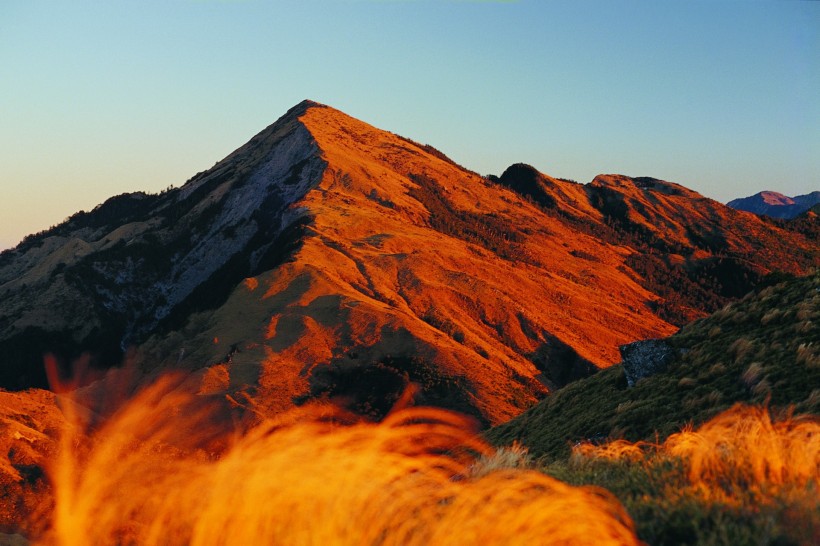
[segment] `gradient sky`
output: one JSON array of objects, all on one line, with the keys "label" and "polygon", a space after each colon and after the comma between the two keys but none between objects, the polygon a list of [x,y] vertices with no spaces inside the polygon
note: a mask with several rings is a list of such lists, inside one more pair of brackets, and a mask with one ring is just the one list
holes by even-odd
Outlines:
[{"label": "gradient sky", "polygon": [[0,249],[14,245],[26,234],[48,228],[80,209],[89,210],[110,196],[129,191],[155,191],[182,183],[237,148],[305,97],[326,103],[381,128],[436,146],[462,165],[485,174],[499,174],[512,163],[525,162],[550,175],[587,182],[600,172],[652,176],[681,183],[721,202],[769,189],[795,196],[820,188],[820,2],[779,2],[459,1],[97,1],[0,0]]}]

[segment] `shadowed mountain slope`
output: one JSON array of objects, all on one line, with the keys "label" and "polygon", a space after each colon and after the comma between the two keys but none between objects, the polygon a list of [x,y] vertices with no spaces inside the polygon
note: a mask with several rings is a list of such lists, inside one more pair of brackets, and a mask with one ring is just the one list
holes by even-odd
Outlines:
[{"label": "shadowed mountain slope", "polygon": [[123,348],[133,345],[165,323],[173,323],[191,309],[218,305],[238,279],[274,266],[295,224],[288,207],[317,182],[324,165],[312,138],[297,118],[308,105],[302,103],[207,172],[197,174],[182,187],[156,195],[138,193],[115,196],[90,212],[79,212],[55,228],[26,238],[18,247],[0,254],[0,356],[3,362],[0,384],[7,387],[44,385],[42,353],[49,350],[69,359],[89,350],[99,365],[108,366],[121,361]]},{"label": "shadowed mountain slope", "polygon": [[775,269],[801,273],[818,264],[817,242],[804,234],[728,208],[674,183],[604,174],[586,186],[552,178],[519,164],[499,177],[484,178],[457,165],[433,149],[380,130],[329,107],[305,101],[211,169],[160,195],[132,194],[117,197],[46,232],[33,236],[0,257],[0,352],[4,387],[42,386],[41,355],[50,350],[68,360],[88,350],[102,367],[120,362],[125,348],[136,348],[131,357],[146,373],[178,366],[196,372],[204,393],[249,397],[258,411],[277,412],[312,398],[328,398],[376,419],[415,387],[415,402],[443,406],[471,414],[485,424],[497,424],[527,409],[548,392],[618,361],[618,346],[639,339],[667,335],[689,319],[702,316],[741,295]]}]

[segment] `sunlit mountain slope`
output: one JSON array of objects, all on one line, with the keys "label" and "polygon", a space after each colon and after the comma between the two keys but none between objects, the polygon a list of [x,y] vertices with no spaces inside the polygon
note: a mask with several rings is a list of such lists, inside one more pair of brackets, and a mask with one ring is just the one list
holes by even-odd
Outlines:
[{"label": "sunlit mountain slope", "polygon": [[199,373],[204,393],[250,396],[262,411],[278,412],[312,398],[329,398],[372,417],[381,417],[410,388],[417,403],[443,406],[471,414],[486,424],[499,423],[529,407],[549,391],[619,361],[618,346],[634,340],[671,334],[677,326],[741,295],[773,269],[801,272],[818,263],[816,239],[732,210],[674,183],[606,174],[585,185],[554,179],[524,165],[513,166],[500,177],[482,177],[457,165],[435,150],[373,127],[329,107],[305,101],[205,173],[159,195],[133,194],[117,197],[42,234],[34,235],[0,258],[0,350],[5,387],[43,386],[42,353],[55,352],[66,362],[88,350],[99,367],[120,363],[125,349],[136,349],[131,357],[146,373],[178,366]]}]

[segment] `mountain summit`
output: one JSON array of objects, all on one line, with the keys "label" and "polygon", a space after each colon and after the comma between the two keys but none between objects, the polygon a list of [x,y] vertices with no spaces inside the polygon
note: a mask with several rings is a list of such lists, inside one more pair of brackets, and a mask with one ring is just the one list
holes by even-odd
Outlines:
[{"label": "mountain summit", "polygon": [[815,191],[808,194],[791,197],[772,191],[763,191],[751,196],[732,200],[727,203],[729,207],[775,218],[794,218],[807,211],[820,202],[820,191]]},{"label": "mountain summit", "polygon": [[662,336],[740,296],[775,268],[799,274],[818,264],[817,243],[803,234],[731,209],[676,184],[652,178],[602,175],[585,185],[550,177],[520,163],[498,177],[483,177],[461,167],[435,149],[373,127],[328,106],[305,100],[212,168],[161,194],[134,193],[117,196],[0,255],[0,378],[7,389],[43,385],[42,354],[55,352],[67,362],[88,351],[97,366],[113,366],[128,357],[147,373],[173,367],[191,370],[203,393],[251,397],[258,411],[276,412],[314,398],[327,399],[377,419],[401,399],[446,407],[473,415],[484,424],[497,424],[520,412],[551,391],[619,361],[618,346],[639,339]]}]

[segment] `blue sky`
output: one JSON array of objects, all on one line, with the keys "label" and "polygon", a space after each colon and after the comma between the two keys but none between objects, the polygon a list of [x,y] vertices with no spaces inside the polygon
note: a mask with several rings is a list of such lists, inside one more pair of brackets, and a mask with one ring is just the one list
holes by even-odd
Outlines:
[{"label": "blue sky", "polygon": [[378,127],[436,146],[466,167],[485,174],[499,174],[511,163],[528,162],[547,174],[588,182],[599,172],[655,177],[678,182],[720,201],[769,189],[793,195],[820,189],[820,2],[711,1],[707,2],[534,1],[208,1],[178,0],[126,2],[0,0],[0,249],[126,190],[155,191],[181,183],[234,150],[305,97],[329,104]]}]

